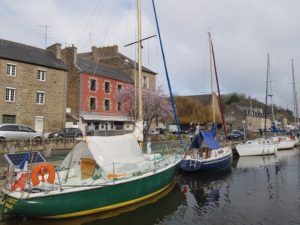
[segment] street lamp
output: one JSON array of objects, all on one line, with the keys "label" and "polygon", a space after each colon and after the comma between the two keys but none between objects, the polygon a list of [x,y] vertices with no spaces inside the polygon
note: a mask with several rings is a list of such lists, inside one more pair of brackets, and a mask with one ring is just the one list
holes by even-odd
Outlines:
[{"label": "street lamp", "polygon": [[244,137],[244,142],[246,138],[245,135],[245,125],[246,121],[244,120],[242,120],[243,127]]}]

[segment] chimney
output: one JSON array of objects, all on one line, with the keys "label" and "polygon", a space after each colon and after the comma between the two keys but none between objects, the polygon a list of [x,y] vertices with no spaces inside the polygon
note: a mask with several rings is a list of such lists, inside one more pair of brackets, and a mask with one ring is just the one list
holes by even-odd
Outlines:
[{"label": "chimney", "polygon": [[74,65],[77,61],[77,49],[72,43],[71,52],[73,59],[73,60]]},{"label": "chimney", "polygon": [[61,50],[61,44],[57,43],[56,43],[52,45],[48,47],[47,46],[47,50],[51,51],[55,56],[57,59],[62,59]]},{"label": "chimney", "polygon": [[77,60],[77,49],[73,44],[71,47],[67,47],[62,50],[62,60],[63,60],[65,64],[69,65],[73,65],[76,64]]},{"label": "chimney", "polygon": [[116,57],[118,54],[118,46],[116,45],[112,45],[114,46],[99,47],[93,46],[92,49],[92,57],[93,61],[97,61],[103,59],[108,59]]}]

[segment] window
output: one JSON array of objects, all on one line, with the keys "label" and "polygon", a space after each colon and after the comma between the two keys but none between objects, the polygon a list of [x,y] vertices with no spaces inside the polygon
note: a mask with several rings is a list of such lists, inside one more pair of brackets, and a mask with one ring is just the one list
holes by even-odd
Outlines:
[{"label": "window", "polygon": [[13,88],[7,87],[5,93],[5,101],[8,102],[15,102],[15,88]]},{"label": "window", "polygon": [[8,123],[12,124],[16,123],[16,115],[3,115],[2,118],[2,123]]},{"label": "window", "polygon": [[95,130],[99,130],[99,123],[97,123],[99,122],[95,123],[94,122]]},{"label": "window", "polygon": [[122,89],[122,84],[118,84],[117,87],[118,91],[121,91]]},{"label": "window", "polygon": [[19,129],[18,125],[5,125],[1,127],[0,130],[3,131],[19,131]]},{"label": "window", "polygon": [[148,77],[147,76],[143,76],[143,83],[142,84],[143,88],[148,88]]},{"label": "window", "polygon": [[7,64],[7,75],[12,76],[16,76],[16,65],[11,64]]},{"label": "window", "polygon": [[45,92],[38,91],[36,97],[36,104],[44,104],[45,102]]},{"label": "window", "polygon": [[104,101],[105,107],[105,111],[110,111],[110,100],[109,99],[105,99],[105,103]]},{"label": "window", "polygon": [[90,97],[90,110],[95,110],[96,108],[96,98],[94,97]]},{"label": "window", "polygon": [[117,108],[118,112],[121,112],[122,110],[122,103],[120,102],[117,103]]},{"label": "window", "polygon": [[41,81],[45,81],[46,79],[46,71],[42,70],[38,70],[37,79],[37,80]]},{"label": "window", "polygon": [[96,91],[96,80],[95,79],[91,79],[90,82],[90,90],[92,91]]},{"label": "window", "polygon": [[110,93],[110,82],[105,81],[105,93]]},{"label": "window", "polygon": [[21,125],[19,125],[19,131],[24,132],[36,132],[34,130],[29,127]]}]

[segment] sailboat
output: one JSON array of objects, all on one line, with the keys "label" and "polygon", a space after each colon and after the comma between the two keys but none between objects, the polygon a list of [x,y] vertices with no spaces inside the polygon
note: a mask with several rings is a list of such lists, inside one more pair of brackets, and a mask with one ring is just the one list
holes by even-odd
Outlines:
[{"label": "sailboat", "polygon": [[[2,191],[2,210],[5,214],[29,217],[50,218],[68,218],[112,210],[139,202],[157,195],[172,186],[182,158],[182,152],[177,151],[181,149],[161,149],[165,152],[150,154],[143,154],[140,146],[134,133],[125,135],[106,137],[90,136],[76,146],[66,157],[58,169],[45,161],[39,152],[32,152],[20,154],[9,154],[5,156],[11,164],[8,178]],[[141,30],[140,26],[141,14],[141,2],[138,0],[138,28],[139,102],[139,115],[140,125],[142,120],[141,93]]]},{"label": "sailboat", "polygon": [[[215,116],[215,110],[213,86],[212,65],[212,61],[213,61],[217,84],[218,86],[218,81],[217,77],[215,60],[211,36],[208,32],[209,38],[210,60],[211,75],[212,95],[213,125],[209,131],[204,131],[197,129],[193,136],[191,145],[188,151],[186,151],[183,159],[180,165],[181,169],[186,172],[205,171],[223,170],[231,167],[232,159],[232,150],[230,146],[222,147],[217,143],[215,139],[217,131],[216,121]],[[223,126],[225,130],[224,118],[222,112]],[[206,143],[206,146],[202,145],[202,143]],[[220,91],[219,94],[219,102],[220,100]],[[221,104],[219,104],[219,105],[221,109]]]},{"label": "sailboat", "polygon": [[[241,156],[249,156],[264,155],[268,155],[275,154],[277,151],[277,147],[278,143],[275,140],[264,138],[257,139],[253,140],[249,140],[244,143],[243,143],[236,145],[236,149],[240,157]],[[268,54],[267,63],[267,71],[266,92],[265,113],[265,125],[264,129],[265,131],[264,135],[266,135],[267,126],[266,125],[267,115],[268,93],[269,77],[270,67],[270,63],[269,56]]]},{"label": "sailboat", "polygon": [[[297,137],[291,131],[290,134],[286,134],[286,132],[280,132],[280,129],[277,128],[273,122],[273,133],[278,135],[271,138],[273,140],[277,142],[278,144],[277,149],[280,150],[290,149],[294,147],[299,141]],[[297,125],[298,112],[297,101],[297,97],[295,83],[294,70],[293,63],[293,59],[292,61],[292,70],[293,88],[294,107],[295,121],[295,128]]]}]

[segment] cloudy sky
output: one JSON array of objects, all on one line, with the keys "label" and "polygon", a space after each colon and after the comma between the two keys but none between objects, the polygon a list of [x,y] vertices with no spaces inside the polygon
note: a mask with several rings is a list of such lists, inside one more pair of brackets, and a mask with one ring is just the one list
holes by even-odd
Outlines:
[{"label": "cloudy sky", "polygon": [[[272,87],[274,103],[285,108],[293,109],[293,101],[291,59],[294,59],[296,85],[298,93],[300,85],[300,30],[298,24],[300,20],[300,0],[156,0],[156,5],[169,72],[174,94],[185,95],[208,93],[210,89],[208,40],[207,32],[211,31],[214,46],[221,89],[222,94],[234,92],[243,93],[264,102],[267,65],[267,54],[270,53]],[[11,0],[2,0],[0,4],[0,38],[44,48],[45,44],[45,25],[48,26],[47,34],[49,38],[46,44],[48,46],[58,41],[64,46],[76,45],[78,52],[90,51],[91,46],[105,46],[117,44],[120,51],[132,59],[136,59],[135,46],[123,47],[127,44],[136,40],[136,0],[42,0],[25,0],[21,1]],[[158,73],[158,84],[165,86],[166,82],[158,39],[157,37],[143,42],[143,64]],[[146,37],[157,34],[151,0],[142,0],[142,36]]]}]

